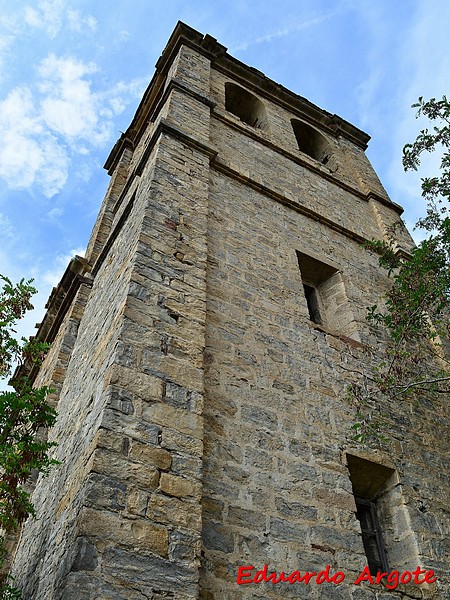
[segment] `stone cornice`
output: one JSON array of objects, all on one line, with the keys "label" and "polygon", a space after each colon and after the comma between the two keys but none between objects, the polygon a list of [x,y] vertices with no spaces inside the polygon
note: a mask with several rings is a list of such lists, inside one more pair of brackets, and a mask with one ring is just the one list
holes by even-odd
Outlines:
[{"label": "stone cornice", "polygon": [[[62,322],[73,301],[76,294],[81,285],[84,284],[91,288],[93,279],[90,273],[90,266],[84,257],[75,256],[69,263],[59,283],[53,290],[45,306],[46,312],[42,322],[38,326],[37,334],[34,336],[37,341],[51,344],[54,340],[58,332]],[[12,379],[13,381],[22,376],[27,375],[33,382],[39,369],[27,364],[23,364],[16,369]]]},{"label": "stone cornice", "polygon": [[[284,205],[300,213],[326,225],[331,229],[340,233],[360,244],[368,240],[360,235],[324,216],[310,208],[301,205],[295,201],[244,175],[221,161],[220,155],[212,148],[200,142],[162,119],[158,124],[147,144],[146,149],[133,172],[130,176],[115,206],[120,206],[127,196],[135,178],[140,176],[157,142],[162,134],[166,134],[180,141],[188,146],[201,152],[208,156],[212,168],[228,176],[233,178]],[[326,173],[320,166],[316,166],[307,161],[280,148],[237,123],[233,122],[222,115],[214,113],[213,117],[226,122],[226,124],[255,139],[266,146],[308,169],[315,172],[335,185],[364,201],[375,200],[395,210],[400,214],[402,209],[388,199],[371,192],[366,194],[348,185],[336,178],[330,173]],[[110,240],[114,238],[114,231],[106,243],[105,249],[101,256],[104,256]],[[93,273],[96,273],[101,262],[100,257],[93,268]]]}]

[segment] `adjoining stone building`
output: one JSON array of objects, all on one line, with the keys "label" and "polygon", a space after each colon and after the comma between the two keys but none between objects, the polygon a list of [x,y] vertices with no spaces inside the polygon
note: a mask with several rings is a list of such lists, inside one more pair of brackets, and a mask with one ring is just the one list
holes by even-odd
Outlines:
[{"label": "adjoining stone building", "polygon": [[[319,108],[227,54],[225,46],[179,22],[157,64],[155,74],[126,133],[116,143],[106,163],[111,180],[84,258],[74,258],[51,298],[37,336],[53,343],[35,382],[56,388],[59,418],[49,437],[59,443],[55,454],[62,464],[37,483],[33,497],[38,517],[24,526],[12,571],[26,599],[140,600],[160,598],[218,600],[294,598],[328,599],[449,598],[449,547],[448,409],[438,398],[433,406],[405,402],[389,408],[392,426],[378,447],[357,446],[352,440],[353,409],[345,399],[361,347],[378,343],[366,319],[366,307],[377,302],[389,283],[376,258],[362,248],[362,241],[385,236],[390,224],[400,222],[401,208],[389,199],[364,152],[370,137],[342,119]],[[239,566],[262,568],[267,564],[269,572],[344,572],[344,582],[236,584]],[[436,571],[437,583],[401,585],[390,590],[381,585],[353,584],[369,560],[372,570],[412,570],[418,566]],[[397,230],[398,244],[407,250],[412,241],[402,224]]]}]

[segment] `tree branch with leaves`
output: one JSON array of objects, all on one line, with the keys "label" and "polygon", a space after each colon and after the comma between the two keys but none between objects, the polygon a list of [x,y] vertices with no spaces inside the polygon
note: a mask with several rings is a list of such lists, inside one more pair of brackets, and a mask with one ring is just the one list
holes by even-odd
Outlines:
[{"label": "tree branch with leaves", "polygon": [[[46,474],[51,466],[58,462],[49,457],[49,452],[55,443],[43,440],[42,432],[52,426],[56,419],[56,411],[47,401],[48,394],[53,391],[46,387],[34,387],[27,376],[20,376],[12,381],[13,390],[0,392],[0,527],[3,533],[0,537],[0,567],[6,559],[5,541],[7,536],[15,532],[23,521],[35,513],[30,498],[30,493],[24,489],[35,471]],[[0,378],[9,379],[16,365],[40,365],[49,346],[34,339],[16,339],[16,323],[32,308],[31,297],[37,292],[30,281],[21,280],[18,284],[13,284],[7,277],[0,275],[3,286],[0,292]],[[0,577],[0,599],[20,598],[20,592],[10,585],[8,575],[4,572]]]},{"label": "tree branch with leaves", "polygon": [[405,171],[418,170],[424,153],[441,152],[440,173],[436,176],[422,178],[422,196],[426,202],[426,215],[418,220],[416,228],[426,232],[426,238],[411,250],[408,259],[396,251],[395,226],[391,231],[387,240],[374,240],[365,244],[368,249],[378,254],[380,265],[386,269],[393,282],[384,299],[384,308],[374,305],[368,309],[368,320],[388,333],[382,360],[374,363],[363,383],[354,383],[349,391],[350,398],[357,406],[356,440],[362,441],[382,431],[384,416],[378,408],[387,401],[398,401],[411,395],[432,401],[435,395],[450,394],[450,369],[448,340],[450,336],[450,223],[449,209],[450,189],[450,104],[445,96],[440,100],[432,99],[426,102],[422,97],[413,107],[417,109],[416,117],[427,117],[431,127],[421,130],[413,144],[406,144],[403,150],[403,166]]}]

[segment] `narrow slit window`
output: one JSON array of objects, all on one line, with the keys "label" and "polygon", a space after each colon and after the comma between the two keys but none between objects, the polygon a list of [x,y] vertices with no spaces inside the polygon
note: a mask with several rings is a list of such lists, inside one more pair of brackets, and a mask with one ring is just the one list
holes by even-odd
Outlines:
[{"label": "narrow slit window", "polygon": [[[355,517],[359,522],[361,533],[361,548],[364,552],[370,572],[373,576],[378,572],[388,572],[393,569],[400,570],[412,570],[420,561],[417,551],[417,545],[414,534],[409,525],[410,520],[405,502],[402,495],[402,487],[396,470],[390,466],[351,454],[346,454],[346,460],[352,486],[353,494],[356,506],[356,513]],[[398,532],[398,523],[403,523],[401,536]]]},{"label": "narrow slit window", "polygon": [[378,572],[389,572],[389,570],[384,542],[378,517],[376,503],[364,498],[355,497],[355,501],[357,509],[357,517],[360,522],[363,544],[369,567],[371,574],[374,575]]},{"label": "narrow slit window", "polygon": [[357,326],[346,292],[342,273],[336,268],[300,251],[296,250],[301,279],[301,288],[299,285],[299,304],[305,317],[308,316],[310,321],[331,332],[339,332],[360,342]]},{"label": "narrow slit window", "polygon": [[320,308],[318,294],[317,290],[313,287],[305,284],[303,286],[308,309],[310,320],[317,324],[322,324],[322,320],[320,312]]}]

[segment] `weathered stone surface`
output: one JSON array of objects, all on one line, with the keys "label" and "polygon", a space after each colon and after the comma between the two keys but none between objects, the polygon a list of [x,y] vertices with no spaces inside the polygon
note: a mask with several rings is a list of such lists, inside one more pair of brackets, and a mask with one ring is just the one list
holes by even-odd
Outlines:
[{"label": "weathered stone surface", "polygon": [[201,541],[200,536],[180,531],[174,531],[170,534],[169,547],[169,557],[175,561],[186,561],[193,564],[200,553],[201,545]]},{"label": "weathered stone surface", "polygon": [[86,484],[86,505],[98,508],[106,508],[114,510],[124,509],[127,496],[127,485],[122,481],[110,477],[95,473],[91,473]]},{"label": "weathered stone surface", "polygon": [[114,385],[118,384],[132,394],[147,401],[156,401],[162,398],[164,386],[164,382],[158,378],[132,369],[126,368],[119,364],[115,364],[111,370],[110,375],[110,382]]},{"label": "weathered stone surface", "polygon": [[129,513],[142,516],[146,516],[149,493],[136,488],[133,488],[128,490],[126,507]]},{"label": "weathered stone surface", "polygon": [[172,461],[171,453],[161,448],[156,448],[149,445],[144,445],[134,441],[129,453],[130,458],[144,463],[153,465],[159,469],[166,470],[170,468]]},{"label": "weathered stone surface", "polygon": [[143,412],[143,420],[163,426],[171,427],[181,433],[200,438],[202,437],[202,418],[183,409],[180,409],[164,404],[159,403],[150,405],[144,407]]},{"label": "weathered stone surface", "polygon": [[90,509],[83,509],[80,518],[80,525],[79,530],[82,535],[95,538],[98,540],[109,540],[119,544],[132,547],[137,546],[143,549],[151,551],[163,556],[166,556],[168,552],[168,533],[166,528],[162,526],[153,524],[144,520],[132,520],[122,517],[116,513],[109,512]]},{"label": "weathered stone surface", "polygon": [[161,434],[161,445],[169,450],[180,451],[198,457],[202,457],[203,445],[202,440],[179,432],[169,428],[163,428]]},{"label": "weathered stone surface", "polygon": [[266,522],[266,517],[257,512],[238,507],[230,506],[228,510],[228,520],[233,526],[242,527],[249,529],[265,530]]},{"label": "weathered stone surface", "polygon": [[144,488],[152,490],[158,486],[159,480],[159,472],[156,468],[132,461],[125,457],[117,454],[108,452],[101,449],[97,449],[94,454],[94,458],[92,467],[93,471],[107,475],[111,475],[129,482],[135,483]]},{"label": "weathered stone surface", "polygon": [[230,531],[230,529],[219,523],[208,521],[203,528],[202,535],[203,542],[206,548],[210,550],[216,550],[225,553],[229,553],[233,551],[234,545],[233,537]]},{"label": "weathered stone surface", "polygon": [[92,571],[96,569],[98,565],[98,555],[96,547],[87,539],[83,537],[79,537],[77,540],[77,545],[75,557],[72,567],[72,571]]},{"label": "weathered stone surface", "polygon": [[152,556],[139,555],[123,549],[108,549],[104,555],[104,570],[106,575],[116,576],[118,572],[122,581],[135,588],[139,587],[148,593],[152,590],[166,590],[176,594],[176,597],[182,599],[196,597],[197,589],[195,570],[171,561]]},{"label": "weathered stone surface", "polygon": [[69,574],[61,596],[61,600],[72,600],[76,599],[91,600],[145,600],[143,595],[134,593],[133,590],[125,588],[119,589],[115,586],[111,585],[104,581],[104,577],[98,575],[88,574],[84,572],[74,572]]},{"label": "weathered stone surface", "polygon": [[165,473],[162,473],[160,480],[160,488],[163,493],[180,498],[187,497],[193,497],[200,500],[201,494],[201,486],[199,482],[185,479],[181,477]]},{"label": "weathered stone surface", "polygon": [[133,414],[134,410],[133,401],[133,396],[126,390],[112,387],[109,392],[108,406],[113,409],[117,410],[123,413],[128,415]]},{"label": "weathered stone surface", "polygon": [[201,523],[201,515],[200,508],[197,502],[193,503],[189,503],[181,500],[175,497],[169,497],[155,492],[150,498],[147,508],[147,515],[149,519],[153,520],[157,523],[168,524],[186,528],[190,530],[199,531]]},{"label": "weathered stone surface", "polygon": [[104,429],[100,429],[98,433],[97,443],[98,447],[117,452],[118,453],[123,453],[123,449],[129,444],[129,439],[120,433],[118,433],[108,430]]}]

